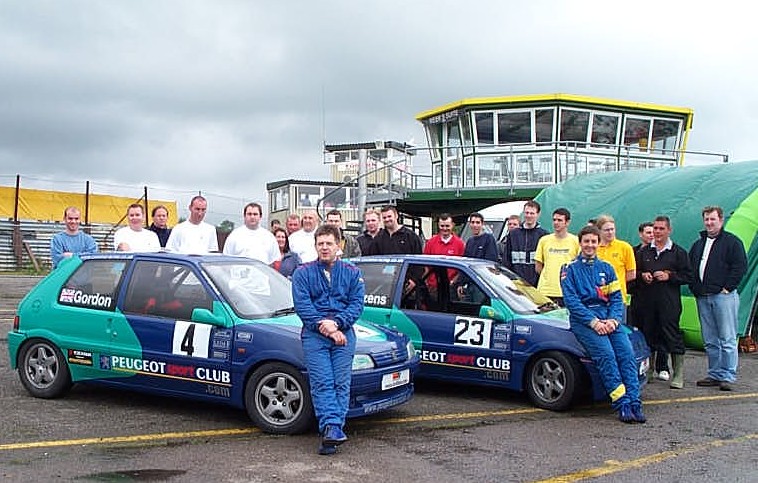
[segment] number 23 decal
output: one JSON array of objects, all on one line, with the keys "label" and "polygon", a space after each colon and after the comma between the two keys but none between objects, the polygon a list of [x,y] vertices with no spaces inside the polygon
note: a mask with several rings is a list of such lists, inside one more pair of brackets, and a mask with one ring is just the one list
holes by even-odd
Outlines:
[{"label": "number 23 decal", "polygon": [[490,337],[492,324],[492,320],[474,318],[460,317],[456,318],[454,333],[454,345],[461,346],[471,346],[485,348],[490,348]]},{"label": "number 23 decal", "polygon": [[211,325],[177,320],[175,324],[173,336],[172,354],[198,358],[208,358],[209,341],[212,327]]}]

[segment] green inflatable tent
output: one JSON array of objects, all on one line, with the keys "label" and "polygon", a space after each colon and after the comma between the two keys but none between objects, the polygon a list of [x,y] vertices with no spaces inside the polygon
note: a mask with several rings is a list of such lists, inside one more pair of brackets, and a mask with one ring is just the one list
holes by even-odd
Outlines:
[{"label": "green inflatable tent", "polygon": [[[589,220],[601,214],[609,214],[615,218],[617,226],[617,237],[635,245],[639,242],[637,227],[642,221],[652,221],[656,215],[668,215],[672,221],[672,240],[688,251],[703,229],[701,209],[709,204],[723,207],[725,219],[725,229],[733,233],[743,241],[748,257],[748,271],[740,286],[739,336],[750,335],[756,316],[756,293],[758,280],[758,160],[714,165],[674,167],[581,175],[544,190],[534,199],[542,205],[542,225],[551,232],[550,215],[558,207],[568,208],[572,215],[570,231],[576,233]],[[694,298],[687,287],[682,287],[683,311],[680,323],[688,346],[699,348],[703,346]]]}]

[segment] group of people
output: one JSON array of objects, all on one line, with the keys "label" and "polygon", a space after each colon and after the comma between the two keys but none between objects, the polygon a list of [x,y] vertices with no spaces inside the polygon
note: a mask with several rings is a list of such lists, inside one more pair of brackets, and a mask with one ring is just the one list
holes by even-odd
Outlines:
[{"label": "group of people", "polygon": [[[349,400],[351,363],[356,341],[352,326],[362,312],[364,288],[360,270],[341,259],[365,255],[418,254],[465,256],[499,261],[568,311],[571,330],[593,359],[620,420],[627,423],[645,423],[637,369],[626,323],[639,327],[655,354],[653,377],[670,382],[670,388],[683,388],[685,347],[678,323],[682,312],[680,287],[687,284],[695,297],[708,363],[708,373],[696,385],[731,391],[738,369],[737,337],[738,287],[748,264],[743,244],[736,236],[724,230],[724,212],[719,206],[706,206],[702,211],[704,229],[688,251],[672,241],[671,219],[662,215],[639,225],[640,242],[636,247],[616,238],[615,219],[603,214],[581,228],[577,236],[568,231],[572,214],[564,207],[552,212],[552,234],[539,226],[540,204],[534,201],[526,202],[522,219],[516,215],[506,220],[507,236],[501,246],[485,228],[481,213],[468,215],[471,236],[465,242],[455,233],[452,215],[443,213],[437,220],[438,232],[424,244],[414,231],[401,224],[395,205],[364,212],[364,230],[357,238],[343,232],[341,212],[332,209],[321,226],[314,210],[288,216],[284,227],[272,222],[270,230],[261,226],[262,205],[250,202],[243,209],[245,223],[231,232],[224,246],[224,253],[262,260],[291,278],[295,309],[303,322],[302,341],[310,377],[311,392],[321,435],[319,454],[332,454],[347,438],[343,429]],[[208,202],[200,195],[191,200],[189,219],[170,230],[166,225],[168,210],[162,206],[152,209],[153,224],[145,230],[143,205],[130,205],[127,211],[128,225],[114,234],[115,250],[154,251],[161,248],[186,254],[218,251],[215,228],[203,221]],[[66,230],[52,237],[51,250],[54,268],[68,255],[98,251],[94,238],[80,231],[80,210],[71,206],[64,211]]]},{"label": "group of people", "polygon": [[169,212],[165,206],[161,205],[154,207],[151,212],[152,222],[150,226],[145,229],[145,209],[143,205],[136,203],[130,205],[127,209],[126,219],[127,225],[117,230],[113,237],[113,246],[116,251],[143,252],[155,252],[163,250],[177,253],[200,254],[218,252],[218,241],[215,227],[204,220],[207,210],[207,201],[201,194],[192,198],[188,207],[189,215],[187,219],[172,228],[167,227]]},{"label": "group of people", "polygon": [[[167,225],[168,217],[168,209],[162,205],[154,207],[152,211],[152,224],[145,230],[144,225],[144,207],[140,204],[132,204],[127,209],[126,217],[128,225],[117,230],[114,234],[114,249],[122,251],[144,251],[153,252],[165,247],[172,231]],[[52,237],[50,247],[52,267],[56,268],[65,259],[77,254],[86,254],[98,252],[98,246],[96,240],[89,234],[81,230],[81,210],[73,205],[64,209],[63,218],[65,229]]]},{"label": "group of people", "polygon": [[662,215],[639,226],[640,243],[634,247],[616,237],[616,222],[610,215],[602,215],[592,220],[575,235],[569,232],[571,212],[563,207],[552,212],[552,234],[539,226],[540,204],[529,200],[523,208],[523,222],[517,214],[506,219],[507,235],[499,250],[493,235],[485,230],[483,216],[473,212],[468,218],[471,235],[465,243],[454,231],[453,217],[447,213],[437,218],[438,232],[423,245],[412,231],[397,223],[397,211],[391,206],[381,210],[383,229],[378,228],[379,217],[372,211],[364,216],[366,230],[359,239],[364,254],[422,253],[436,255],[458,255],[500,261],[569,312],[572,330],[597,363],[613,405],[623,422],[644,422],[633,350],[626,334],[626,324],[638,326],[654,353],[652,378],[668,381],[674,390],[684,387],[684,343],[679,324],[682,309],[680,287],[687,284],[696,299],[708,364],[708,375],[696,382],[698,386],[713,386],[729,392],[736,380],[737,362],[737,315],[739,299],[736,289],[748,268],[744,246],[736,236],[723,230],[723,209],[714,205],[702,210],[704,229],[689,251],[671,241],[671,219]]},{"label": "group of people", "polygon": [[737,370],[737,317],[739,298],[736,290],[747,269],[745,248],[737,237],[723,229],[724,215],[721,207],[709,205],[702,210],[704,229],[688,251],[671,241],[672,227],[669,217],[661,215],[639,226],[640,243],[636,247],[616,238],[615,220],[610,215],[602,215],[582,227],[577,236],[567,233],[571,214],[564,207],[553,211],[553,234],[547,234],[538,226],[539,205],[530,200],[524,208],[525,220],[520,227],[509,230],[501,257],[504,264],[537,287],[543,293],[568,310],[572,331],[596,364],[620,421],[630,423],[645,422],[633,352],[625,327],[627,322],[640,328],[654,354],[654,378],[670,382],[670,388],[679,389],[684,386],[684,340],[678,325],[682,310],[680,287],[687,284],[696,300],[708,363],[708,375],[696,382],[697,386],[716,387],[731,392]]},{"label": "group of people", "polygon": [[[207,210],[207,200],[199,195],[192,198],[189,205],[189,218],[172,228],[168,227],[169,210],[163,205],[156,206],[151,210],[152,222],[149,227],[145,228],[145,207],[141,204],[135,203],[128,206],[126,216],[127,225],[115,231],[113,235],[113,250],[118,251],[141,252],[156,252],[162,250],[173,252],[199,254],[219,251],[215,227],[203,221]],[[64,211],[65,229],[52,237],[50,246],[52,265],[55,269],[64,259],[76,254],[94,253],[98,251],[98,244],[91,235],[81,230],[81,210],[74,206],[69,206]]]},{"label": "group of people", "polygon": [[[589,221],[576,236],[569,232],[571,213],[564,207],[552,212],[552,234],[539,226],[540,204],[529,200],[523,207],[523,222],[517,214],[505,219],[507,233],[498,250],[498,258],[504,265],[568,311],[572,331],[594,359],[620,421],[630,423],[646,421],[642,408],[634,354],[628,337],[626,324],[638,326],[654,353],[652,378],[669,381],[672,389],[684,387],[684,340],[678,325],[682,310],[680,287],[687,284],[696,299],[708,364],[708,375],[696,382],[698,386],[717,387],[724,391],[732,391],[737,369],[737,317],[739,298],[736,290],[748,267],[744,246],[736,236],[723,230],[723,209],[717,206],[706,206],[702,212],[704,230],[688,251],[671,240],[671,219],[662,215],[639,225],[640,243],[634,247],[616,237],[616,221],[608,214]],[[427,242],[424,253],[443,255],[461,255],[493,259],[488,247],[492,241],[480,234],[481,218],[475,213],[468,218],[473,235],[465,246],[452,231],[452,216],[443,213],[438,220],[438,233]]]}]

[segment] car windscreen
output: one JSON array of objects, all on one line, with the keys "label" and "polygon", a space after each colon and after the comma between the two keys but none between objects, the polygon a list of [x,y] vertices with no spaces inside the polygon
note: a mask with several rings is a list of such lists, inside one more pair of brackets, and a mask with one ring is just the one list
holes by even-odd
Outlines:
[{"label": "car windscreen", "polygon": [[[503,232],[503,228],[505,224],[505,220],[491,220],[485,219],[483,223],[483,232],[488,233],[492,233],[496,240],[499,240]],[[466,222],[461,231],[460,237],[466,242],[472,235],[472,233],[468,222]]]},{"label": "car windscreen", "polygon": [[472,268],[482,281],[487,285],[515,312],[524,314],[545,312],[559,308],[551,299],[541,293],[534,287],[504,267],[494,264],[476,264]]},{"label": "car windscreen", "polygon": [[231,262],[204,262],[202,266],[224,298],[238,315],[243,318],[252,319],[265,318],[294,312],[294,307],[290,282],[275,270],[258,261],[242,260]]}]

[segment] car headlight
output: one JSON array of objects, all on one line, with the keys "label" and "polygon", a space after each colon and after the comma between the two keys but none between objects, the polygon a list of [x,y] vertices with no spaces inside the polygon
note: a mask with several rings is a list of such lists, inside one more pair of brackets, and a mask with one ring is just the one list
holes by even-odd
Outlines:
[{"label": "car headlight", "polygon": [[413,343],[409,341],[406,345],[407,354],[408,360],[412,360],[415,357],[416,353]]},{"label": "car headlight", "polygon": [[352,370],[354,371],[358,370],[371,369],[375,367],[375,364],[373,360],[369,355],[365,354],[355,354],[353,358],[352,365]]}]

